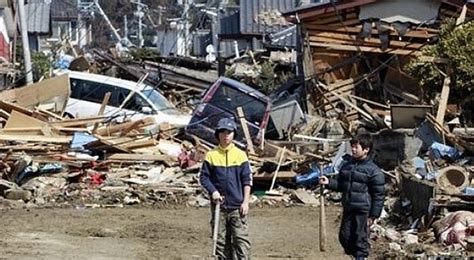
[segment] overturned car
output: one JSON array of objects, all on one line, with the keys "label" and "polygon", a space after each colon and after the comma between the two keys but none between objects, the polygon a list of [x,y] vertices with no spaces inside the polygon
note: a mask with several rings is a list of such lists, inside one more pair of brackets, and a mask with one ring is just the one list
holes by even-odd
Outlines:
[{"label": "overturned car", "polygon": [[[237,134],[235,141],[238,146],[243,147],[247,146],[241,121],[247,122],[246,123],[252,143],[258,145],[262,142],[264,138],[277,139],[283,139],[293,126],[305,122],[305,116],[299,104],[296,99],[289,96],[282,98],[281,95],[271,98],[243,83],[224,77],[220,77],[217,81],[206,90],[203,95],[200,103],[195,110],[193,114],[190,122],[186,128],[186,134],[191,135],[195,135],[212,146],[218,144],[214,136],[215,127],[220,119],[232,117],[236,122],[238,126]],[[242,108],[244,120],[240,120],[238,112],[238,108]]]}]

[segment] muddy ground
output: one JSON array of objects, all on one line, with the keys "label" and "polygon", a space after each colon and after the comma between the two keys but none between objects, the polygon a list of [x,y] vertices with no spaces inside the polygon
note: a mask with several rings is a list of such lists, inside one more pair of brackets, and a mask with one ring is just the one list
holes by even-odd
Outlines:
[{"label": "muddy ground", "polygon": [[[209,208],[154,209],[134,208],[88,209],[84,208],[50,209],[29,209],[5,210],[1,212],[0,259],[171,259],[202,259],[209,256],[212,246],[209,223]],[[346,259],[337,241],[337,229],[340,207],[327,207],[328,250],[324,253],[318,251],[318,207],[251,208],[250,223],[250,235],[252,242],[252,255],[254,259],[281,258],[318,259]]]}]

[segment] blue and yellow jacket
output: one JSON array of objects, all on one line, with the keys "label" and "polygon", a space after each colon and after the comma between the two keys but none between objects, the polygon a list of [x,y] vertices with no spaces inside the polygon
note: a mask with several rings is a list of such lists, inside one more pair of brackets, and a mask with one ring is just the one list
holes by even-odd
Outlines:
[{"label": "blue and yellow jacket", "polygon": [[200,177],[201,185],[208,191],[211,196],[216,190],[225,198],[222,204],[222,208],[227,209],[239,209],[244,199],[244,186],[252,186],[252,175],[249,162],[245,153],[233,144],[228,145],[225,149],[220,146],[218,146],[206,154],[201,170]]}]

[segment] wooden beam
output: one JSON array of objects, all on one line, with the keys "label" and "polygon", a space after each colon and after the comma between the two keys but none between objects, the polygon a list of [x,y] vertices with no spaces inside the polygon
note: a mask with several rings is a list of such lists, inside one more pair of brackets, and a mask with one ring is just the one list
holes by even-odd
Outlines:
[{"label": "wooden beam", "polygon": [[[326,25],[308,24],[304,24],[310,34],[311,30],[330,32],[339,32],[349,34],[357,34],[361,32],[362,28],[361,26],[342,26]],[[405,37],[421,38],[426,39],[431,38],[438,35],[433,33],[422,30],[408,30],[404,36]],[[392,36],[400,36],[395,30],[388,32]],[[378,35],[379,33],[377,29],[372,29],[371,35]]]},{"label": "wooden beam", "polygon": [[244,136],[246,140],[248,150],[253,154],[255,154],[255,151],[253,145],[252,139],[247,125],[247,121],[242,107],[237,107],[237,111],[238,117],[239,117],[243,132],[244,132]]},{"label": "wooden beam", "polygon": [[355,95],[349,95],[350,97],[358,100],[364,102],[381,107],[385,109],[390,109],[390,106],[379,103],[371,100],[365,99]]},{"label": "wooden beam", "polygon": [[[364,111],[347,99],[338,94],[334,91],[332,91],[328,92],[335,96],[339,98],[342,102],[348,105],[356,110],[361,114],[367,118],[371,120],[374,120],[374,118],[369,114]],[[324,85],[320,83],[320,85],[322,85],[327,91],[327,86]]]},{"label": "wooden beam", "polygon": [[55,143],[69,143],[72,139],[72,137],[68,136],[60,137],[62,136],[53,137],[49,137],[38,135],[22,135],[2,134],[0,132],[0,140],[7,141],[23,141],[34,142]]},{"label": "wooden beam", "polygon": [[344,23],[344,21],[356,18],[358,18],[358,15],[354,12],[350,13],[342,14],[341,17],[340,19],[335,12],[334,15],[325,18],[315,17],[315,19],[310,21],[313,24],[319,24],[338,23],[339,23],[341,18]]},{"label": "wooden beam", "polygon": [[108,118],[109,116],[100,116],[96,117],[82,118],[75,119],[71,119],[53,122],[50,122],[51,125],[56,126],[70,127],[71,126],[78,126],[92,124],[97,122],[101,122]]},{"label": "wooden beam", "polygon": [[444,119],[450,91],[450,79],[449,75],[446,75],[444,79],[443,86],[439,103],[436,117],[436,121],[441,125],[444,125]]},{"label": "wooden beam", "polygon": [[145,118],[140,120],[129,122],[122,123],[105,127],[104,127],[97,129],[95,133],[98,135],[105,136],[109,136],[115,133],[121,132],[125,132],[125,133],[133,129],[140,128],[152,125],[156,122],[153,117],[147,117]]},{"label": "wooden beam", "polygon": [[[310,41],[312,40],[317,41],[321,41],[323,42],[328,39],[332,39],[341,40],[345,42],[356,44],[373,44],[379,46],[382,44],[381,40],[377,38],[364,39],[360,39],[355,35],[345,34],[341,33],[327,32],[313,32],[315,31],[309,33],[310,37],[309,36]],[[418,43],[414,43],[394,40],[390,40],[390,47],[397,47],[415,49],[419,49],[424,46]]]},{"label": "wooden beam", "polygon": [[[102,116],[109,101],[111,94],[111,92],[107,92],[104,96],[103,100],[101,104],[101,106],[98,113],[98,116]],[[92,132],[94,133],[97,128],[99,124],[100,123],[95,123]]]},{"label": "wooden beam", "polygon": [[413,56],[420,52],[416,51],[406,50],[402,50],[390,48],[389,48],[384,51],[378,47],[355,46],[352,46],[340,44],[329,44],[317,42],[310,42],[310,45],[316,47],[324,47],[330,50],[351,51],[358,52],[362,52],[381,53],[386,54],[407,55],[413,55]]},{"label": "wooden beam", "polygon": [[119,153],[115,153],[107,157],[107,159],[112,160],[123,160],[144,161],[162,161],[171,159],[173,158],[167,155],[157,154],[137,154]]}]

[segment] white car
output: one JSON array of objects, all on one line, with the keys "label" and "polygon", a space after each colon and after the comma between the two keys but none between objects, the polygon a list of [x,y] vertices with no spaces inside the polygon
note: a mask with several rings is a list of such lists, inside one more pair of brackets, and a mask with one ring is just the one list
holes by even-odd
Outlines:
[{"label": "white car", "polygon": [[[72,71],[68,71],[69,78],[70,82],[71,94],[65,110],[66,115],[73,117],[88,117],[97,116],[106,93],[111,92],[110,98],[103,114],[116,117],[117,121],[121,121],[125,118],[136,120],[151,116],[155,118],[156,124],[164,123],[168,123],[175,126],[185,126],[190,122],[191,115],[185,114],[177,110],[174,105],[167,100],[164,96],[151,86],[126,80],[95,74]],[[130,98],[126,98],[132,93]]]}]

